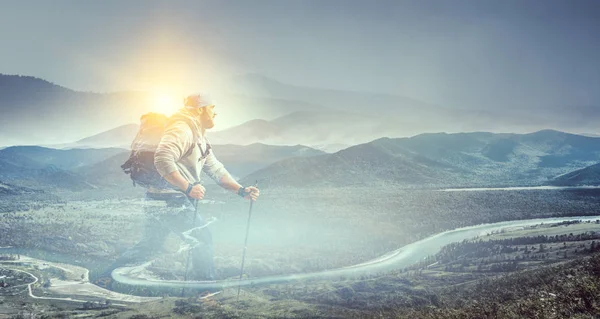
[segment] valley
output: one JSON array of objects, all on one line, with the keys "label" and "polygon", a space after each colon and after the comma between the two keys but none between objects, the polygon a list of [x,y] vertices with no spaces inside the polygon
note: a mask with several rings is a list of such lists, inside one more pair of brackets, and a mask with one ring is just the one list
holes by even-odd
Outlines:
[{"label": "valley", "polygon": [[[259,318],[268,311],[273,318],[281,316],[296,317],[314,316],[331,318],[396,317],[416,316],[422,318],[448,318],[452,315],[461,317],[478,313],[483,316],[506,316],[511,314],[544,313],[550,308],[565,314],[585,313],[594,309],[595,301],[579,301],[566,297],[570,293],[581,294],[600,263],[596,253],[600,248],[600,220],[593,217],[586,221],[570,220],[561,223],[551,222],[520,227],[502,227],[495,231],[483,233],[471,240],[453,243],[418,263],[397,270],[332,280],[328,279],[316,279],[294,280],[288,283],[251,286],[243,286],[240,302],[235,302],[235,288],[227,288],[209,300],[192,297],[182,299],[163,294],[159,300],[148,299],[143,306],[138,306],[129,299],[126,303],[99,301],[99,296],[79,289],[77,295],[66,293],[58,288],[39,286],[34,290],[46,297],[73,298],[78,295],[89,302],[84,307],[73,302],[50,308],[37,302],[38,309],[47,309],[48,313],[84,313],[93,317],[110,315],[116,318],[152,318],[157,316],[184,317],[200,311],[206,317]],[[38,262],[38,266],[30,269],[60,288],[65,279],[65,265]],[[493,298],[502,297],[504,302],[493,307],[495,299],[483,298],[472,290],[486,291],[495,287],[506,290],[522,278],[528,278],[530,284],[513,289],[511,295],[485,294]],[[0,296],[5,304],[14,304],[23,293],[10,296]],[[527,308],[518,306],[513,302],[522,298],[530,304]],[[548,281],[549,276],[565,276],[563,281]],[[542,293],[541,299],[531,298],[534,291]],[[6,269],[8,264],[19,261],[3,261],[0,267]],[[19,256],[22,263],[34,260],[24,256]],[[48,272],[48,264],[59,271]],[[573,280],[575,273],[578,277],[576,285]],[[75,281],[83,280],[77,275]]]},{"label": "valley", "polygon": [[[0,251],[7,256],[20,256],[25,262],[6,261],[0,267],[10,281],[0,300],[0,317],[17,318],[20,314],[46,312],[50,317],[79,316],[121,318],[190,317],[201,310],[206,317],[260,318],[265,316],[351,318],[376,317],[408,317],[433,318],[470,313],[518,317],[527,310],[516,305],[514,300],[525,298],[537,313],[546,313],[532,296],[540,291],[539,281],[513,295],[490,293],[484,300],[470,290],[505,289],[503,279],[541,273],[559,277],[570,262],[576,263],[582,281],[593,280],[598,242],[596,218],[600,213],[600,183],[595,173],[598,157],[597,138],[584,138],[553,131],[543,131],[526,135],[468,134],[427,134],[407,139],[380,139],[329,154],[304,146],[245,145],[217,145],[214,150],[245,186],[258,180],[262,197],[254,204],[239,304],[235,299],[249,203],[207,181],[207,195],[199,206],[199,214],[211,223],[218,280],[225,280],[220,289],[155,287],[100,278],[106,268],[143,236],[148,218],[143,188],[135,187],[118,166],[129,156],[121,149],[75,151],[28,147],[14,147],[0,150],[0,181]],[[185,244],[177,234],[171,232],[155,257],[136,275],[160,281],[183,281],[186,259],[181,249]],[[539,218],[565,218],[566,224],[508,228],[495,234],[470,234],[479,237],[468,243],[448,236],[449,247],[420,243],[450,230],[490,223],[517,222]],[[571,313],[591,313],[596,301],[580,306],[575,300],[552,298]],[[342,268],[362,264],[378,264],[371,272],[337,271]],[[555,290],[587,289],[568,280],[555,283]],[[83,280],[80,275],[69,279],[63,268],[86,269]],[[396,255],[404,261],[397,265],[385,259]],[[270,283],[267,278],[288,278]],[[24,286],[14,285],[21,278]]]}]

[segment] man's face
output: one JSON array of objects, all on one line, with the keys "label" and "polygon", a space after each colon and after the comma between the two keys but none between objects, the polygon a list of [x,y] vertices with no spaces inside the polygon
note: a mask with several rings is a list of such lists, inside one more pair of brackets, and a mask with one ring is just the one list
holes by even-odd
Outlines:
[{"label": "man's face", "polygon": [[208,106],[204,107],[202,112],[200,118],[203,128],[208,129],[213,128],[215,124],[214,122],[214,118],[216,114],[214,110],[215,106],[211,105],[212,106]]}]

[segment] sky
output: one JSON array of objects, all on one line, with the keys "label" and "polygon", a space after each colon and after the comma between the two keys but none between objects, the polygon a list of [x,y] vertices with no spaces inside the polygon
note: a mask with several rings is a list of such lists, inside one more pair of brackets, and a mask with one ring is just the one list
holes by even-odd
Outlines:
[{"label": "sky", "polygon": [[136,90],[179,92],[217,86],[240,74],[257,73],[284,83],[302,86],[397,94],[448,107],[472,108],[535,107],[568,107],[572,105],[598,105],[600,81],[600,1],[507,0],[381,1],[260,1],[26,1],[2,0],[0,4],[0,73],[36,76],[75,90],[101,92]]}]

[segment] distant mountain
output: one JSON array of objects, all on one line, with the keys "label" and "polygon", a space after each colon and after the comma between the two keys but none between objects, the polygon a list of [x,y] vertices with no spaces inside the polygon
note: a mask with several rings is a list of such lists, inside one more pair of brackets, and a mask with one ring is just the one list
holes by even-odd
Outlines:
[{"label": "distant mountain", "polygon": [[311,186],[335,186],[371,185],[403,182],[407,185],[424,185],[439,184],[440,180],[447,184],[458,183],[455,177],[459,175],[454,168],[430,167],[416,162],[411,156],[395,155],[378,148],[374,143],[367,143],[348,148],[333,154],[307,158],[292,158],[280,161],[264,169],[251,174],[243,179],[243,183],[247,184],[258,179],[262,186],[290,186],[294,187]]},{"label": "distant mountain", "polygon": [[[216,92],[216,99],[218,118],[213,140],[218,144],[231,143],[245,145],[256,143],[283,145],[329,145],[328,150],[336,151],[341,149],[332,145],[355,145],[383,137],[405,137],[428,132],[460,132],[471,131],[520,132],[537,130],[543,127],[551,127],[566,130],[596,130],[599,115],[593,106],[569,107],[528,110],[519,108],[485,109],[471,110],[438,106],[398,95],[304,87],[285,84],[256,74],[251,74],[232,79],[223,92]],[[74,91],[35,77],[0,75],[0,145],[45,145],[58,148],[124,147],[131,141],[130,134],[141,115],[153,110],[156,106],[155,95],[151,92],[92,93]],[[173,111],[181,106],[173,104]]]},{"label": "distant mountain", "polygon": [[[230,173],[236,177],[243,177],[259,169],[267,166],[282,159],[293,157],[307,157],[325,154],[325,153],[302,145],[290,146],[276,146],[260,144],[247,145],[249,146],[227,145],[213,145],[213,149],[218,159],[223,163]],[[98,186],[128,186],[133,184],[128,175],[124,174],[120,166],[129,158],[130,152],[126,151],[117,154],[100,162],[88,166],[77,168],[74,172],[82,175],[88,183]],[[205,182],[210,182],[205,175]]]},{"label": "distant mountain", "polygon": [[281,134],[285,129],[274,123],[261,119],[254,119],[238,126],[221,131],[213,132],[207,132],[207,135],[211,142],[215,144],[223,144],[228,143],[242,145],[246,145],[266,140],[272,137]]},{"label": "distant mountain", "polygon": [[262,120],[253,120],[226,130],[207,133],[212,142],[221,144],[228,143],[242,145],[246,145],[254,143],[260,143],[276,145],[294,145],[298,144],[307,145],[352,145],[369,141],[382,136],[395,136],[407,127],[399,128],[399,124],[395,117],[383,118],[355,113],[336,111],[320,112],[298,111],[270,121]]},{"label": "distant mountain", "polygon": [[0,179],[17,185],[41,189],[56,188],[72,190],[81,190],[94,188],[95,186],[87,182],[85,177],[73,171],[75,169],[100,162],[113,155],[124,152],[124,150],[115,148],[101,149],[83,149],[61,150],[32,146],[15,146],[0,150]]},{"label": "distant mountain", "polygon": [[308,99],[292,99],[264,96],[258,96],[250,94],[224,93],[216,97],[216,111],[218,115],[216,123],[216,130],[224,123],[234,123],[235,126],[253,119],[260,119],[271,120],[292,113],[301,111],[314,112],[326,112],[331,110],[319,103],[319,101]]},{"label": "distant mountain", "polygon": [[125,149],[129,149],[131,144],[139,129],[139,124],[127,124],[92,136],[79,140],[74,143],[79,148],[87,147],[88,148],[97,148],[116,147]]},{"label": "distant mountain", "polygon": [[6,163],[13,164],[20,167],[33,168],[44,168],[51,165],[59,169],[67,170],[96,163],[116,154],[123,152],[125,149],[113,148],[91,149],[74,149],[64,150],[48,148],[36,146],[13,146],[0,150],[0,159]]},{"label": "distant mountain", "polygon": [[225,130],[213,132],[209,132],[210,139],[218,144],[230,143],[244,145],[255,143],[262,143],[276,145],[293,145],[297,144],[308,145],[317,149],[320,144],[330,151],[338,151],[348,146],[364,143],[383,137],[400,137],[409,136],[426,131],[439,131],[441,127],[451,131],[462,130],[470,127],[470,123],[480,122],[484,119],[479,114],[440,112],[428,115],[426,111],[410,112],[403,114],[381,114],[370,109],[365,112],[337,111],[326,111],[322,112],[308,111],[295,112],[270,121],[264,120],[253,120]]},{"label": "distant mountain", "polygon": [[536,185],[545,183],[555,176],[596,163],[600,160],[600,138],[585,137],[551,130],[546,130],[528,134],[496,134],[492,133],[424,134],[409,138],[381,138],[371,142],[350,147],[333,154],[304,159],[293,158],[278,162],[245,178],[245,181],[261,180],[281,186],[344,185],[359,183],[375,184],[386,183],[409,186],[488,185]]},{"label": "distant mountain", "polygon": [[334,110],[353,111],[363,111],[367,110],[379,113],[389,113],[390,111],[401,110],[431,108],[438,108],[438,107],[407,97],[387,94],[337,90],[296,86],[282,83],[258,74],[245,74],[231,79],[229,86],[231,90],[249,96],[257,96],[300,101],[310,101]]},{"label": "distant mountain", "polygon": [[[382,125],[380,120],[366,117],[356,114],[340,112],[307,112],[303,111],[289,114],[271,121],[260,119],[251,120],[241,125],[221,131],[208,130],[207,135],[213,144],[221,144],[248,145],[257,143],[262,144],[292,146],[302,144],[327,152],[333,152],[338,151],[351,145],[346,143],[337,143],[338,140],[344,140],[355,144],[372,140],[385,134],[382,130],[393,131],[395,124],[388,121],[387,129]],[[45,145],[45,147],[62,149],[85,148],[101,148],[112,147],[128,149],[139,128],[138,124],[128,124],[70,143]],[[355,123],[351,125],[347,123]]]},{"label": "distant mountain", "polygon": [[509,104],[499,109],[492,109],[485,105],[472,109],[463,109],[459,107],[449,107],[445,105],[433,105],[429,103],[401,95],[338,90],[297,86],[282,83],[258,74],[247,74],[231,79],[228,87],[244,95],[278,98],[302,101],[310,101],[338,111],[357,112],[365,114],[371,113],[382,118],[399,115],[411,119],[405,123],[417,122],[425,127],[418,131],[410,133],[400,127],[398,131],[404,133],[396,136],[408,136],[428,132],[456,132],[488,130],[502,132],[510,131],[515,132],[531,131],[549,127],[568,131],[597,130],[597,124],[600,118],[600,108],[596,105],[546,105],[538,107],[524,107],[517,101],[513,105]]},{"label": "distant mountain", "polygon": [[346,148],[347,148],[353,145],[338,143],[331,143],[329,144],[311,144],[310,146],[315,149],[322,151],[326,153],[334,153]]},{"label": "distant mountain", "polygon": [[576,170],[572,172],[559,176],[555,178],[549,182],[550,185],[559,186],[580,186],[584,185],[595,186],[600,186],[600,163],[586,167],[582,169]]},{"label": "distant mountain", "polygon": [[[125,133],[132,129],[131,123],[138,123],[140,116],[153,110],[156,103],[154,94],[150,92],[128,92],[104,93],[78,92],[35,77],[0,74],[0,114],[0,145],[47,145],[55,147],[89,147],[88,142],[94,147],[115,146],[121,147],[124,142],[113,140],[119,137],[118,131],[112,137],[108,135],[96,136],[91,140],[87,140],[86,136],[95,135],[116,126],[122,126],[121,131]],[[224,123],[240,123],[255,118],[273,119],[294,112],[302,110],[318,111],[327,110],[324,106],[306,99],[302,100],[244,95],[235,93],[218,94],[218,112]],[[173,105],[174,111],[182,105]]]},{"label": "distant mountain", "polygon": [[153,104],[152,96],[148,93],[138,92],[131,92],[109,93],[105,94],[74,91],[37,78],[27,76],[5,75],[0,74],[0,132],[0,137],[7,136],[11,140],[0,140],[1,144],[11,143],[24,144],[39,144],[61,143],[78,139],[90,132],[100,132],[112,127],[138,121],[141,114],[145,113]]},{"label": "distant mountain", "polygon": [[31,194],[42,193],[43,191],[25,187],[18,186],[7,183],[0,181],[0,195],[12,195]]},{"label": "distant mountain", "polygon": [[74,172],[81,175],[89,184],[99,187],[120,187],[132,185],[132,181],[128,175],[124,173],[120,166],[130,157],[130,151],[123,151],[99,162],[74,169]]},{"label": "distant mountain", "polygon": [[234,176],[242,177],[278,161],[288,158],[296,157],[301,158],[322,155],[327,153],[303,145],[287,146],[283,146],[267,145],[259,143],[255,143],[247,146],[233,145],[218,145],[212,146],[217,157]]},{"label": "distant mountain", "polygon": [[[423,134],[408,138],[382,138],[350,147],[330,154],[303,145],[287,146],[266,145],[257,143],[245,146],[212,144],[215,153],[235,177],[243,177],[243,183],[253,183],[257,178],[263,185],[298,186],[331,185],[340,186],[357,184],[410,186],[415,187],[509,185],[538,185],[547,183],[561,174],[563,178],[569,178],[568,173],[600,162],[600,138],[587,137],[550,130],[526,134],[498,134],[485,132],[450,134],[443,133]],[[0,180],[16,185],[40,189],[59,189],[79,190],[96,188],[128,186],[131,182],[119,167],[129,156],[129,150],[116,148],[60,150],[29,146],[25,147],[11,147],[0,150]],[[583,173],[593,179],[594,166]]]}]

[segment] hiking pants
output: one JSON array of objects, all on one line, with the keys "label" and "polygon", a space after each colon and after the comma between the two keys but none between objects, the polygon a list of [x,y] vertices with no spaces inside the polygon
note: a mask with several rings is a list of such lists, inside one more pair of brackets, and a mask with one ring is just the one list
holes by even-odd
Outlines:
[{"label": "hiking pants", "polygon": [[[138,264],[152,260],[161,253],[166,237],[172,232],[191,248],[191,266],[188,273],[188,278],[194,280],[211,280],[215,279],[212,236],[209,230],[204,221],[200,214],[195,214],[195,208],[191,201],[183,194],[166,194],[146,193],[144,209],[146,222],[143,237],[137,244],[123,253],[115,263],[115,268],[128,264],[134,263]],[[179,253],[184,255],[187,261],[189,251],[183,251]],[[184,232],[189,232],[187,239]],[[201,227],[190,232],[189,231],[197,227]]]}]

